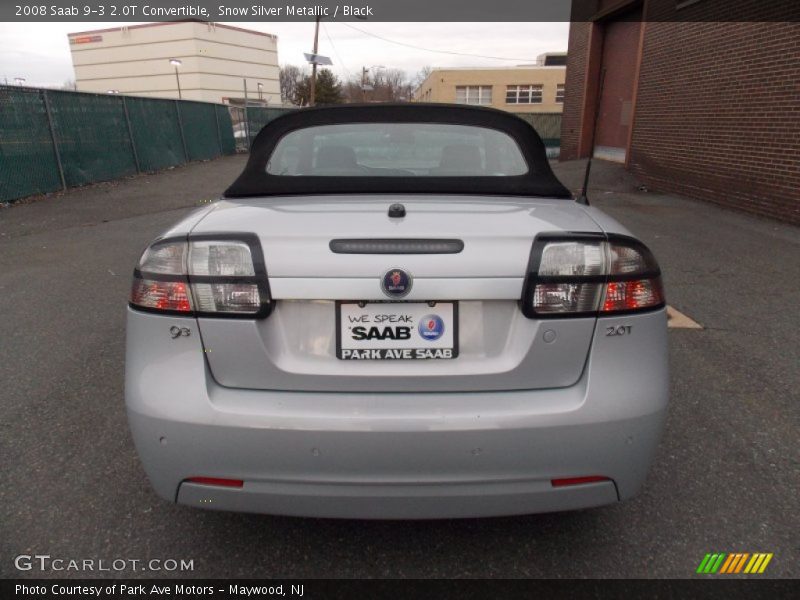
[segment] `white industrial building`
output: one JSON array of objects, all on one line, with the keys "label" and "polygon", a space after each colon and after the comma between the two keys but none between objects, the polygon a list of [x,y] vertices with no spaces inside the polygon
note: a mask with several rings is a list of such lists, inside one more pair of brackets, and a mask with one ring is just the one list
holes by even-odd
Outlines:
[{"label": "white industrial building", "polygon": [[244,81],[246,80],[249,104],[281,105],[276,35],[231,26],[201,21],[179,21],[154,23],[72,33],[68,35],[78,91],[112,93],[177,99],[180,95],[184,99],[244,105]]}]

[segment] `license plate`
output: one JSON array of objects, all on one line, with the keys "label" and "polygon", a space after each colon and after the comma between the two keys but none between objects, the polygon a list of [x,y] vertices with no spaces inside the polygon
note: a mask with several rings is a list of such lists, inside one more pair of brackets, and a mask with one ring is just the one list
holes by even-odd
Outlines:
[{"label": "license plate", "polygon": [[346,302],[337,302],[336,308],[337,332],[337,358],[344,360],[413,360],[452,359],[458,356],[458,302],[372,302],[368,303]]}]

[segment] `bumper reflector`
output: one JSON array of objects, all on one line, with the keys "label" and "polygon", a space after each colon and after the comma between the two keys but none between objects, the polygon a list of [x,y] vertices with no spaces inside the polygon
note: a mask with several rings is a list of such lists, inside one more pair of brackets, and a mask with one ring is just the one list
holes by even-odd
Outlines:
[{"label": "bumper reflector", "polygon": [[611,481],[610,478],[603,476],[587,476],[583,477],[563,478],[550,480],[553,487],[561,487],[606,481]]},{"label": "bumper reflector", "polygon": [[243,487],[244,480],[208,477],[189,477],[186,481],[197,484],[239,488]]}]

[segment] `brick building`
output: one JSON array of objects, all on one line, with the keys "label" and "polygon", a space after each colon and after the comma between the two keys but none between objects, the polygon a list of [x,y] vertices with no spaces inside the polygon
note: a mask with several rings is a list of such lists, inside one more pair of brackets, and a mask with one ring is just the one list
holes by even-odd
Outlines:
[{"label": "brick building", "polygon": [[594,156],[623,163],[653,190],[675,192],[800,225],[800,2],[738,0],[573,0],[560,154],[562,161],[586,157],[592,152],[592,135],[599,103]]}]

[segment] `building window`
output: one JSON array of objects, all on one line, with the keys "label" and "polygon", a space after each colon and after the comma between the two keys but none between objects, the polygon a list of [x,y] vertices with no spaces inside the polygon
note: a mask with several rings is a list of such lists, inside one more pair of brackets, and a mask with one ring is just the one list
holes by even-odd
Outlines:
[{"label": "building window", "polygon": [[537,104],[542,103],[542,94],[543,86],[540,84],[531,84],[527,85],[513,85],[507,86],[506,99],[506,104]]},{"label": "building window", "polygon": [[492,103],[492,86],[456,86],[456,103],[463,104],[484,105],[488,105]]},{"label": "building window", "polygon": [[564,101],[565,88],[565,84],[557,84],[556,94],[555,101],[557,103],[563,103]]}]

